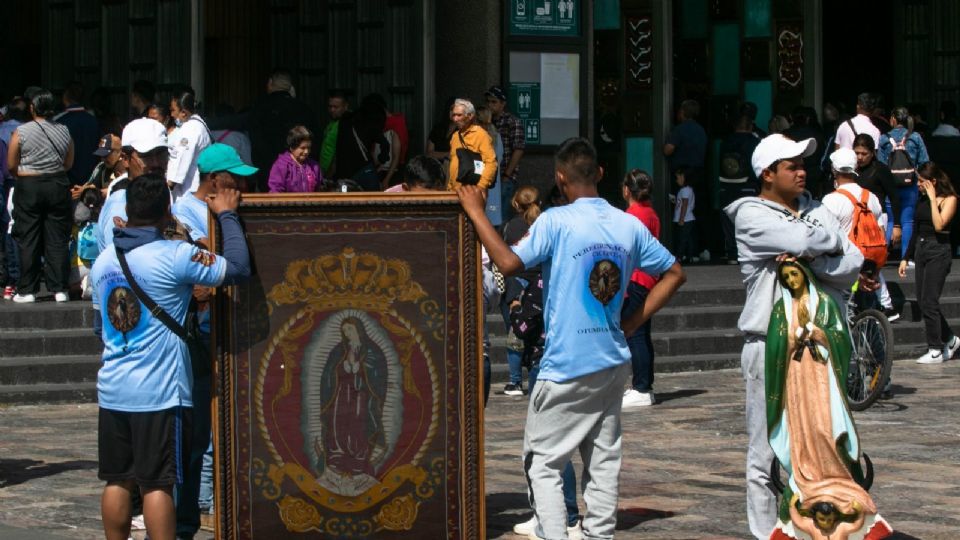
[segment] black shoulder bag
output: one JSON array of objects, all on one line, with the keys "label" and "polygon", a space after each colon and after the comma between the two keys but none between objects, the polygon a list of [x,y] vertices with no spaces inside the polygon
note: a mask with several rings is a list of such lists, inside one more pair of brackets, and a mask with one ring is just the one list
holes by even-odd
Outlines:
[{"label": "black shoulder bag", "polygon": [[481,176],[476,170],[483,171],[484,166],[481,154],[470,150],[466,145],[461,132],[457,129],[457,134],[459,138],[461,146],[456,149],[456,155],[458,159],[458,168],[456,180],[463,185],[474,185],[478,184]]},{"label": "black shoulder bag", "polygon": [[148,309],[150,313],[187,344],[194,378],[209,375],[211,371],[210,353],[208,344],[201,337],[195,302],[192,298],[186,321],[186,326],[180,324],[168,313],[159,306],[136,282],[129,268],[124,252],[114,245],[123,274],[138,300]]}]

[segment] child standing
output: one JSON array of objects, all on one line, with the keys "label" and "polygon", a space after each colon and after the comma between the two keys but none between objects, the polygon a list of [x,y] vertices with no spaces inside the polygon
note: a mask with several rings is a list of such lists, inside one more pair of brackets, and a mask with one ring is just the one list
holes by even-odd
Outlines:
[{"label": "child standing", "polygon": [[322,184],[323,179],[318,162],[310,157],[313,136],[309,129],[303,126],[294,126],[287,135],[287,142],[288,150],[280,154],[271,168],[268,181],[269,191],[273,193],[288,192],[312,192],[317,190],[318,185]]},{"label": "child standing", "polygon": [[685,171],[681,168],[675,172],[675,180],[679,189],[675,197],[675,204],[673,216],[677,238],[676,252],[682,262],[699,262],[697,255],[695,232],[695,218],[694,214],[695,202],[695,195],[692,187],[686,184]]}]

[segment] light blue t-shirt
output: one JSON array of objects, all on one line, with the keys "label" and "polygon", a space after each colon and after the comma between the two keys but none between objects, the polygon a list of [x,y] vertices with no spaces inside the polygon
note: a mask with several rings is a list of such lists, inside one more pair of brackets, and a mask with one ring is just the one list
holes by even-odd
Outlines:
[{"label": "light blue t-shirt", "polygon": [[[186,343],[154,317],[138,300],[126,280],[112,246],[98,257],[90,273],[90,281],[93,285],[93,304],[99,307],[103,323],[103,363],[98,373],[98,399],[100,407],[113,410],[132,412],[158,411],[177,406],[192,407],[192,372]],[[226,261],[183,241],[159,240],[137,247],[126,254],[131,271],[139,286],[163,309],[182,324],[185,319],[194,284],[217,287],[223,280],[226,270]],[[206,261],[196,256],[203,253]]]},{"label": "light blue t-shirt", "polygon": [[105,251],[107,247],[113,244],[114,217],[118,217],[127,222],[126,205],[126,190],[122,189],[109,195],[102,207],[95,230],[95,234],[101,254]]},{"label": "light blue t-shirt", "polygon": [[620,316],[628,283],[635,267],[654,276],[664,274],[675,262],[675,258],[654,238],[640,221],[599,198],[581,198],[568,205],[550,209],[536,219],[528,234],[513,249],[528,269],[542,264],[544,280],[546,342],[538,379],[562,382],[617,366],[630,360],[630,351],[620,325]]},{"label": "light blue t-shirt", "polygon": [[192,240],[196,241],[202,238],[208,238],[208,207],[206,202],[199,199],[191,193],[180,198],[175,202],[172,208],[173,215],[184,225],[189,229],[190,236]]}]

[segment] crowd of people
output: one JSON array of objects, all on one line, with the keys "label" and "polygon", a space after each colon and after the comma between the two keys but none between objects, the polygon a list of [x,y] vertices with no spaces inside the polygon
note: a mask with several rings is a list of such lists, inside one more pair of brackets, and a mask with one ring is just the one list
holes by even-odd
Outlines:
[{"label": "crowd of people", "polygon": [[[366,95],[354,111],[347,96],[335,92],[328,99],[329,123],[321,130],[311,106],[297,99],[289,74],[277,70],[267,81],[267,94],[243,112],[204,118],[195,94],[187,87],[158,100],[151,84],[138,81],[131,94],[132,118],[122,125],[115,114],[84,110],[80,85],[67,85],[58,108],[51,91],[32,87],[5,107],[0,132],[6,225],[1,242],[0,277],[5,297],[19,303],[36,302],[41,280],[57,302],[69,301],[71,294],[91,299],[99,313],[94,329],[104,342],[103,365],[98,376],[100,465],[103,522],[107,538],[126,539],[139,506],[151,539],[192,538],[213,503],[210,416],[209,299],[212,287],[247,279],[252,268],[236,212],[241,191],[300,193],[320,191],[456,191],[483,244],[485,303],[501,312],[508,335],[509,395],[530,395],[522,459],[534,516],[514,529],[537,538],[613,538],[620,475],[621,409],[654,404],[651,319],[686,280],[681,264],[710,258],[698,245],[706,181],[706,142],[695,101],[684,101],[664,150],[675,185],[673,221],[678,239],[676,257],[660,244],[661,223],[651,204],[654,183],[647,171],[630,170],[621,181],[625,213],[598,196],[597,184],[604,178],[593,144],[582,138],[568,140],[555,152],[555,189],[546,195],[518,181],[524,142],[521,122],[506,110],[506,94],[496,85],[485,92],[485,107],[464,99],[451,100],[443,111],[450,113],[429,135],[425,155],[410,157],[405,115],[391,111],[382,95]],[[929,349],[919,363],[943,362],[960,348],[938,305],[951,260],[949,228],[958,201],[947,173],[931,161],[913,115],[898,106],[879,128],[874,95],[862,94],[854,117],[837,122],[835,134],[821,143],[811,134],[813,116],[805,110],[771,124],[779,133],[764,135],[755,124],[756,109],[745,103],[732,134],[722,143],[718,190],[724,209],[725,259],[740,264],[747,286],[747,303],[737,326],[746,335],[742,358],[747,397],[747,509],[752,533],[766,539],[777,523],[776,499],[768,487],[772,454],[765,421],[764,352],[778,270],[783,262],[803,261],[827,293],[841,301],[854,283],[876,294],[891,320],[897,317],[881,270],[889,255],[898,260],[901,278],[913,264]],[[580,515],[572,454],[579,451],[584,465],[583,498],[588,510]],[[214,255],[206,218],[212,212],[223,231],[223,249]],[[932,136],[951,136],[947,115]]]}]

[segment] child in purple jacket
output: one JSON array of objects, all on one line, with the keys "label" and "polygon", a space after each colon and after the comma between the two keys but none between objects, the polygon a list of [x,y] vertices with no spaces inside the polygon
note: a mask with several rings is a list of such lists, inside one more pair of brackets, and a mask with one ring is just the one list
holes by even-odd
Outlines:
[{"label": "child in purple jacket", "polygon": [[269,191],[273,193],[288,192],[313,192],[322,184],[323,179],[318,162],[310,158],[313,134],[305,126],[299,125],[292,128],[287,135],[287,145],[289,150],[284,152],[279,155],[271,168],[268,181]]}]

